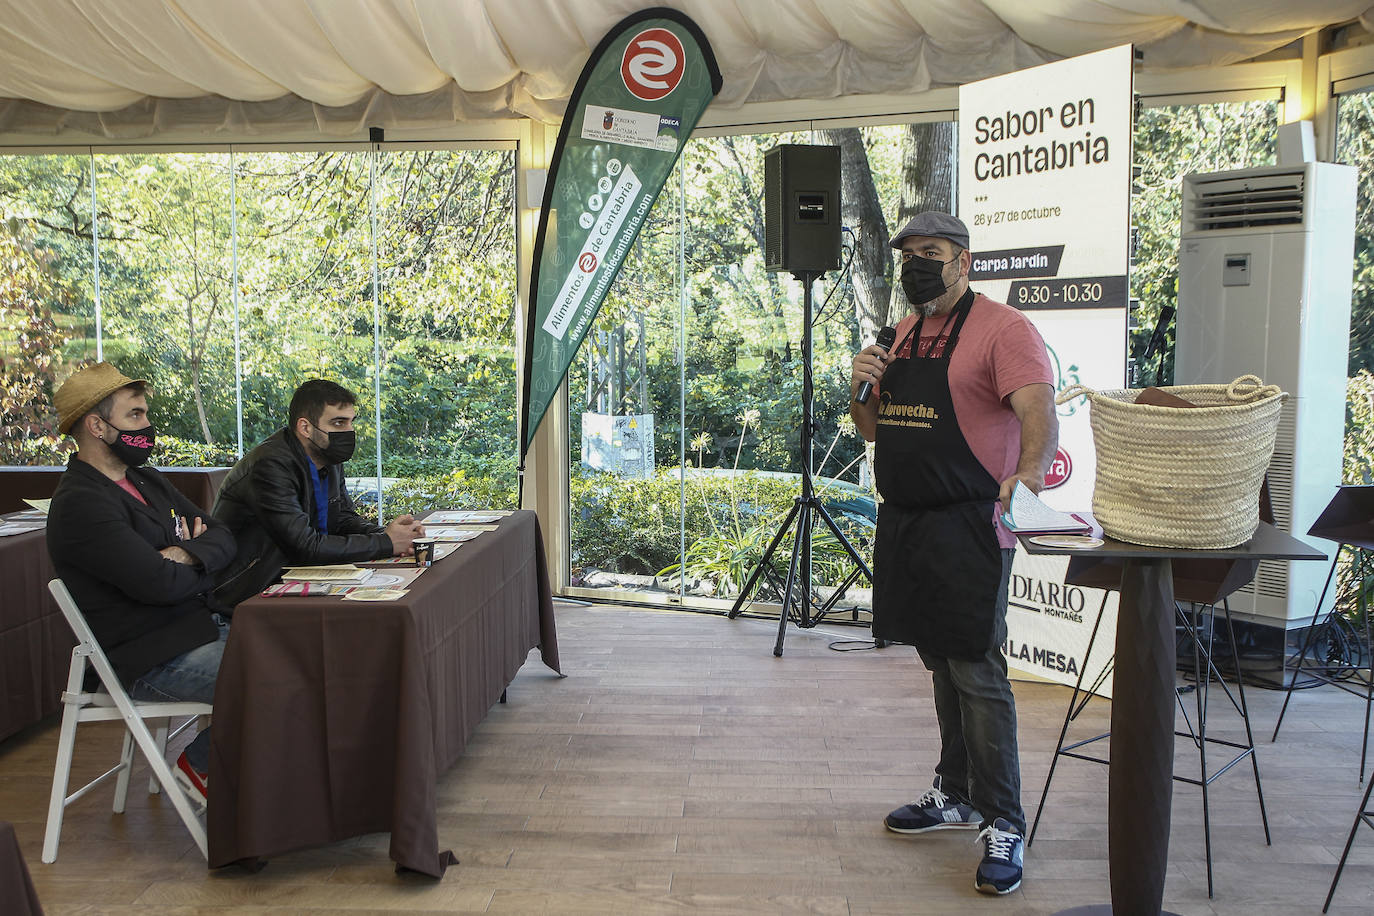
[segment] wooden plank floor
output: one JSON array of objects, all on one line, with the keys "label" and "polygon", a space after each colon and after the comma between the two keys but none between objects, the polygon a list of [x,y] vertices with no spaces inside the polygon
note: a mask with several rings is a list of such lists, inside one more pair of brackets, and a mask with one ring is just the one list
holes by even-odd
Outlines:
[{"label": "wooden plank floor", "polygon": [[[908,647],[843,654],[827,649],[831,638],[865,635],[841,626],[788,633],[784,658],[771,655],[775,623],[682,613],[559,605],[558,625],[565,680],[531,660],[479,728],[461,761],[440,779],[440,840],[462,860],[441,881],[393,874],[384,834],[278,857],[256,876],[232,869],[209,873],[165,801],[132,792],[127,814],[112,815],[102,792],[71,807],[57,864],[41,865],[39,855],[57,726],[47,722],[0,744],[0,817],[14,822],[41,899],[50,914],[356,913],[651,914],[1043,914],[1108,898],[1104,767],[1069,760],[1061,764],[1021,891],[1000,900],[977,894],[971,883],[979,855],[971,831],[911,839],[884,831],[882,816],[926,787],[939,749],[928,677]],[[1275,845],[1265,846],[1248,765],[1224,775],[1212,789],[1216,898],[1207,900],[1199,791],[1177,784],[1166,906],[1179,914],[1317,914],[1362,791],[1357,782],[1362,703],[1325,687],[1296,695],[1278,744],[1268,742],[1283,694],[1256,689],[1250,694]],[[1067,700],[1067,687],[1018,682],[1024,802],[1032,818]],[[1374,912],[1374,830],[1361,829],[1332,912]],[[78,749],[78,775],[99,772],[98,754],[116,752],[116,730],[85,725]],[[1108,705],[1098,701],[1083,716],[1081,734],[1106,727]],[[1236,735],[1236,720],[1216,710],[1213,733]],[[1196,751],[1181,745],[1177,768],[1196,768]]]}]

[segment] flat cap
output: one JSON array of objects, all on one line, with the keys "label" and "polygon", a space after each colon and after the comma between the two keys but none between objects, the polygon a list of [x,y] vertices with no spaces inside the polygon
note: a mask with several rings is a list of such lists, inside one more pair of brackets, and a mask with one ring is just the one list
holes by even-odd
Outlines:
[{"label": "flat cap", "polygon": [[938,211],[925,211],[912,218],[890,241],[890,246],[895,249],[900,249],[904,239],[914,236],[938,238],[946,239],[964,249],[968,249],[970,245],[968,229],[962,220],[954,216]]},{"label": "flat cap", "polygon": [[78,371],[69,377],[54,394],[54,404],[59,416],[58,430],[65,435],[77,421],[91,411],[105,398],[119,389],[133,385],[147,384],[144,380],[128,378],[109,362],[101,362]]}]

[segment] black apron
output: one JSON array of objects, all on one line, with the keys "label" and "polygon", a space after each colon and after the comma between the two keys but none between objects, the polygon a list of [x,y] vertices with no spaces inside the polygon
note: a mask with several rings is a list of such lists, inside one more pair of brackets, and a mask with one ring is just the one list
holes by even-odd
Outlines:
[{"label": "black apron", "polygon": [[912,330],[910,357],[893,360],[882,377],[875,451],[875,479],[881,496],[874,551],[873,635],[880,640],[912,644],[925,653],[948,658],[977,659],[993,646],[1003,564],[992,516],[1000,485],[977,460],[960,431],[949,386],[949,362],[975,297],[969,290],[945,321],[949,331],[933,340],[925,356],[919,356],[923,316]]}]

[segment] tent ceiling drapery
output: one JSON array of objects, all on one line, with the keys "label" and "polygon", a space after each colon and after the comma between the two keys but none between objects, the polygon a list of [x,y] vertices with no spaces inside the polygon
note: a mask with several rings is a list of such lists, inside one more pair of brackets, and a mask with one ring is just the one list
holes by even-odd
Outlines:
[{"label": "tent ceiling drapery", "polygon": [[694,18],[713,45],[725,82],[715,106],[730,108],[753,102],[914,92],[965,82],[1129,41],[1143,48],[1148,70],[1225,65],[1266,53],[1321,27],[1374,14],[1367,0],[734,0],[410,0],[0,0],[0,134],[92,136],[127,140],[194,131],[209,139],[269,134],[284,127],[312,128],[326,135],[349,135],[367,126],[435,127],[460,121],[521,117],[556,122],[590,49],[617,20],[648,5],[674,6]]}]

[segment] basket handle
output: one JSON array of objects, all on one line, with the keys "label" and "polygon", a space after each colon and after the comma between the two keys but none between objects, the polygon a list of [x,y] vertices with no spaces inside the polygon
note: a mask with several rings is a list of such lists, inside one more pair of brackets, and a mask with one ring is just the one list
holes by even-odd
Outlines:
[{"label": "basket handle", "polygon": [[1226,393],[1228,400],[1235,401],[1248,402],[1283,394],[1282,389],[1277,385],[1265,385],[1259,377],[1251,373],[1237,378],[1228,385]]},{"label": "basket handle", "polygon": [[1079,384],[1075,384],[1060,392],[1055,399],[1056,405],[1061,405],[1081,396],[1088,398],[1090,400],[1097,395],[1097,391],[1085,385]]}]

